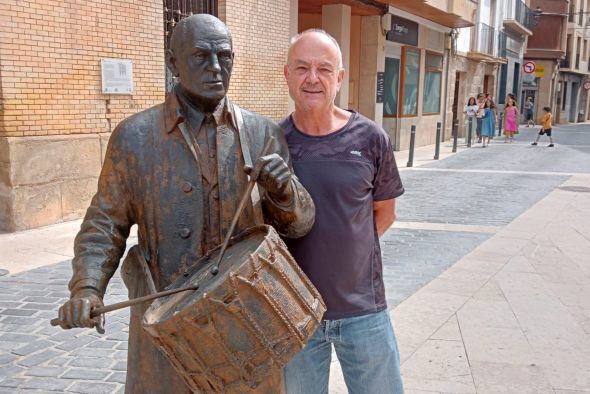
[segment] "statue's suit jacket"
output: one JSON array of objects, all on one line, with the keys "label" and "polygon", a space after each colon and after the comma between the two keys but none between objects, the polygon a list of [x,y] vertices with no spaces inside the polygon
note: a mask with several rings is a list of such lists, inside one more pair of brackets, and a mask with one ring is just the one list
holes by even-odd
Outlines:
[{"label": "statue's suit jacket", "polygon": [[[126,240],[132,225],[138,225],[138,246],[132,248],[122,265],[121,274],[132,298],[147,294],[146,279],[139,260],[144,258],[148,265],[157,291],[161,291],[189,266],[205,253],[203,213],[206,209],[203,198],[202,173],[182,133],[184,122],[176,95],[171,93],[164,103],[143,111],[121,122],[111,135],[96,192],[75,241],[75,256],[72,263],[74,273],[69,285],[72,294],[83,288],[94,288],[102,296],[126,249]],[[227,100],[227,104],[237,120],[238,133],[231,130],[217,134],[218,174],[222,234],[226,233],[240,199],[246,190],[248,178],[241,168],[261,156],[264,145],[271,136],[275,138],[271,151],[281,155],[291,168],[290,158],[284,136],[278,126],[267,118],[241,109]],[[158,349],[154,347],[141,326],[141,320],[148,305],[131,307],[126,393],[180,393],[189,390]],[[234,234],[263,221],[274,226],[281,235],[288,237],[302,236],[311,228],[315,214],[313,203],[308,193],[293,175],[294,202],[287,208],[273,202],[260,187],[251,204],[247,204]]]}]

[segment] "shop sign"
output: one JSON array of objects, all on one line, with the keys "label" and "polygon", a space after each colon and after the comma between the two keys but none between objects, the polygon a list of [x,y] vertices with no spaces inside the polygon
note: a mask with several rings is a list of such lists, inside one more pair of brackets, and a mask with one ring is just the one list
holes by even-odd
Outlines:
[{"label": "shop sign", "polygon": [[386,37],[388,41],[396,42],[413,46],[418,46],[418,33],[419,27],[418,23],[393,15],[392,16],[392,26]]},{"label": "shop sign", "polygon": [[544,66],[538,65],[536,65],[535,73],[536,77],[543,77],[545,75],[544,72]]},{"label": "shop sign", "polygon": [[585,90],[590,90],[590,80],[589,82],[588,80],[584,82],[583,86]]},{"label": "shop sign", "polygon": [[383,103],[384,99],[384,77],[385,73],[383,72],[377,72],[377,76],[376,95],[376,103]]}]

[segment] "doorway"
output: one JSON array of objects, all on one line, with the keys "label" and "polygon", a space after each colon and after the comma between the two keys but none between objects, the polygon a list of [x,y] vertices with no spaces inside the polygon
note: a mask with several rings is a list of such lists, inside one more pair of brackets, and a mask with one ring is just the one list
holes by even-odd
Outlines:
[{"label": "doorway", "polygon": [[578,99],[578,93],[579,85],[577,82],[573,82],[571,86],[570,98],[569,117],[569,123],[573,123],[577,122],[577,114],[578,102],[577,97]]}]

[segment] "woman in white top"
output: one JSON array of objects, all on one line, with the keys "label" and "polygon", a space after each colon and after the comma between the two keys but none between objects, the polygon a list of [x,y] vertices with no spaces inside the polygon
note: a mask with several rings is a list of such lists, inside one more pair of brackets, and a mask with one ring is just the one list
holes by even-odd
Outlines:
[{"label": "woman in white top", "polygon": [[[477,121],[476,116],[479,109],[479,106],[475,98],[476,97],[470,97],[467,104],[464,108],[465,120],[467,131],[465,138],[467,142],[467,133],[469,133],[469,127],[471,124],[471,135],[474,136]],[[470,121],[471,118],[471,123]]]}]

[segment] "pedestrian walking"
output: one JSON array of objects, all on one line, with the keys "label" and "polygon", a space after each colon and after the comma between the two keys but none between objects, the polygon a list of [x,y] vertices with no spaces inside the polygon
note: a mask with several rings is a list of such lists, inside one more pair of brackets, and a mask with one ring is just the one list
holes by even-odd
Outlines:
[{"label": "pedestrian walking", "polygon": [[542,124],[541,129],[538,134],[535,140],[531,145],[536,146],[539,140],[542,135],[548,135],[550,143],[547,147],[554,147],[554,142],[552,138],[552,115],[550,107],[544,107],[543,109],[545,113],[542,119]]},{"label": "pedestrian walking", "polygon": [[495,132],[497,128],[498,120],[498,109],[496,104],[495,103],[491,94],[488,94],[486,97],[487,100],[490,100],[490,108],[492,109],[493,115],[494,115],[492,120],[493,120],[492,128],[494,131],[490,137],[491,140],[495,136]]},{"label": "pedestrian walking", "polygon": [[[475,97],[470,97],[467,104],[464,106],[465,123],[467,131],[466,136],[469,132],[472,137],[477,125],[477,112],[479,108]],[[471,130],[468,129],[471,125]],[[466,138],[467,140],[467,135]]]},{"label": "pedestrian walking", "polygon": [[483,93],[479,93],[477,96],[477,100],[478,108],[476,116],[476,132],[478,140],[477,142],[480,143],[482,142],[482,138],[481,134],[483,118],[485,114],[484,106],[485,104],[486,99],[486,95]]},{"label": "pedestrian walking", "polygon": [[504,117],[504,127],[505,143],[510,142],[511,144],[514,140],[514,135],[518,133],[518,109],[515,104],[514,100],[509,97],[505,104]]},{"label": "pedestrian walking", "polygon": [[527,97],[527,98],[524,105],[525,117],[527,125],[526,127],[534,126],[534,122],[533,118],[534,114],[533,110],[534,108],[534,103],[532,99],[532,97]]},{"label": "pedestrian walking", "polygon": [[292,39],[284,72],[296,110],[281,122],[293,161],[295,174],[310,193],[316,205],[316,219],[311,231],[298,241],[287,239],[287,244],[295,259],[321,294],[327,306],[323,321],[305,347],[285,368],[285,386],[288,394],[303,394],[328,393],[330,362],[333,347],[340,362],[349,394],[403,393],[398,348],[386,304],[379,239],[395,220],[395,201],[404,191],[395,162],[391,142],[386,132],[373,121],[354,111],[346,111],[334,105],[334,99],[343,81],[342,57],[337,41],[323,31],[315,29],[301,33]]},{"label": "pedestrian walking", "polygon": [[[482,119],[482,126],[481,133],[483,145],[482,146],[484,149],[489,144],[495,132],[495,118],[494,111],[492,107],[492,102],[489,98],[485,100],[483,109],[484,111],[484,116]],[[487,139],[487,145],[485,144]]]}]

